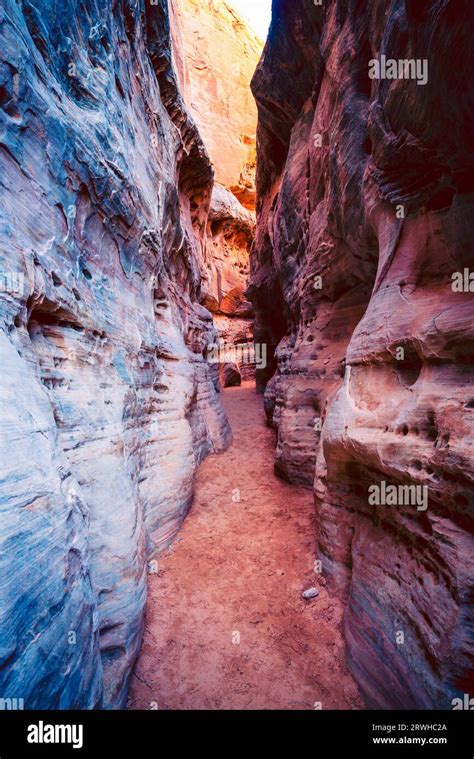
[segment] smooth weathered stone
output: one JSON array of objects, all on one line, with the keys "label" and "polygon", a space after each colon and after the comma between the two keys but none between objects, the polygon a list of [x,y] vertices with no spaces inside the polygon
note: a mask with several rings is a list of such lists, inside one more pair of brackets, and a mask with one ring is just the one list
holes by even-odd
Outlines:
[{"label": "smooth weathered stone", "polygon": [[[256,242],[252,255],[250,295],[256,311],[255,339],[274,348],[267,371],[257,373],[269,420],[277,432],[275,470],[288,480],[315,488],[319,536],[318,555],[330,587],[347,601],[344,623],[348,661],[370,708],[451,708],[452,699],[467,692],[473,677],[469,638],[472,629],[473,527],[473,389],[474,302],[470,291],[453,291],[453,274],[473,266],[473,169],[472,6],[466,2],[393,2],[361,3],[275,0],[269,40],[252,85],[259,107]],[[405,504],[396,507],[369,505],[368,488],[381,482],[428,488],[427,511]],[[412,79],[370,79],[369,62],[381,54],[396,59],[428,60],[428,82],[423,85]]]},{"label": "smooth weathered stone", "polygon": [[25,708],[110,708],[124,706],[129,675],[140,645],[146,596],[147,562],[173,539],[190,505],[195,468],[209,452],[223,450],[231,433],[218,401],[216,372],[204,359],[206,346],[217,337],[210,312],[202,306],[201,279],[213,175],[207,152],[181,97],[172,62],[167,2],[105,1],[24,3],[6,0],[0,12],[0,127],[1,273],[22,275],[8,278],[0,293],[0,516],[0,697],[24,698]]}]

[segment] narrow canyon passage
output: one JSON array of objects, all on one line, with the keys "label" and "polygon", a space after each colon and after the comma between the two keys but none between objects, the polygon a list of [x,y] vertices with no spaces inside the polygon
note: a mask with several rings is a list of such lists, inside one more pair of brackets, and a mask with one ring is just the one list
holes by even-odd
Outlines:
[{"label": "narrow canyon passage", "polygon": [[[299,0],[1,0],[0,19],[0,710],[28,710],[230,709],[319,709],[472,711],[474,700],[473,639],[474,539],[474,114],[472,89],[474,5],[466,0],[380,0],[376,3]],[[313,585],[319,590],[311,601],[301,595]]]},{"label": "narrow canyon passage", "polygon": [[[315,535],[312,493],[277,479],[273,473],[274,433],[265,424],[262,400],[251,381],[238,388],[228,388],[221,395],[234,432],[234,442],[225,454],[210,456],[198,470],[194,503],[177,539],[158,561],[158,573],[149,575],[149,593],[143,646],[132,680],[128,707],[135,709],[314,709],[318,701],[323,709],[364,708],[355,685],[345,665],[343,640],[339,630],[343,607],[337,599],[329,596],[320,577],[313,572]],[[300,593],[314,584],[321,592],[315,600],[304,601]]]}]

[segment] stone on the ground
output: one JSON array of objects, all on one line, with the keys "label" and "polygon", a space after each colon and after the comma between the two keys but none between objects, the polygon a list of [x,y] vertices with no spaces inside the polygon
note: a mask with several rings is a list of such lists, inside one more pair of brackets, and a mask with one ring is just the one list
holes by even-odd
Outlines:
[{"label": "stone on the ground", "polygon": [[310,587],[310,588],[302,592],[302,596],[305,600],[309,600],[315,598],[319,595],[319,590],[314,587]]}]

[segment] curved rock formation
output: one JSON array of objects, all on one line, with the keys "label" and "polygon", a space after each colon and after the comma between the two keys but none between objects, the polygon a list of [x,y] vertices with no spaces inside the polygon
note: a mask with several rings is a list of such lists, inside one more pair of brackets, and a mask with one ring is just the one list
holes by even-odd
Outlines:
[{"label": "curved rock formation", "polygon": [[[250,88],[250,82],[262,50],[263,44],[229,3],[224,0],[174,0],[171,6],[175,22],[173,26],[174,56],[184,98],[198,125],[209,153],[216,177],[208,221],[205,266],[202,272],[202,304],[212,312],[221,344],[226,347],[253,342],[253,308],[245,294],[248,282],[250,250],[255,232],[255,171],[257,110]],[[239,362],[243,378],[249,379],[255,376],[255,365]]]},{"label": "curved rock formation", "polygon": [[221,383],[224,388],[231,387],[240,387],[242,380],[241,374],[239,368],[236,363],[232,363],[221,364]]},{"label": "curved rock formation", "polygon": [[[252,343],[254,315],[252,304],[247,300],[246,292],[250,267],[249,259],[255,231],[255,216],[242,206],[232,193],[216,183],[213,191],[207,226],[207,242],[202,284],[203,304],[213,314],[214,324],[217,330],[219,344],[228,347]],[[248,379],[255,377],[255,365],[240,360],[236,355],[243,378]]]},{"label": "curved rock formation", "polygon": [[255,178],[257,110],[249,85],[262,51],[263,44],[227,0],[173,0],[173,9],[177,27],[175,48],[185,101],[193,114],[210,155],[217,181],[231,191],[246,208],[255,210]]},{"label": "curved rock formation", "polygon": [[194,470],[207,453],[224,449],[231,433],[216,394],[217,377],[202,356],[216,336],[210,312],[202,306],[201,282],[213,173],[205,147],[182,99],[172,60],[167,2],[71,0],[66,4],[5,1],[0,11],[0,174],[2,225],[0,316],[1,393],[0,398],[0,696],[24,699],[25,708],[110,708],[124,705],[128,677],[141,640],[148,560],[171,541],[190,505]]},{"label": "curved rock formation", "polygon": [[[473,267],[473,169],[472,6],[467,0],[385,1],[375,3],[274,0],[271,33],[252,86],[259,107],[257,236],[252,262],[250,295],[256,310],[255,341],[268,343],[275,357],[258,381],[266,391],[266,414],[277,430],[276,471],[286,478],[315,488],[319,533],[318,555],[331,586],[347,601],[344,623],[348,661],[370,708],[451,708],[452,699],[472,689],[472,661],[469,646],[473,567],[473,302],[472,291],[453,288],[453,276]],[[381,64],[382,58],[420,62],[419,78],[370,78],[371,60]],[[381,493],[396,485],[398,502],[391,506]],[[423,82],[423,62],[427,61],[427,82]]]}]

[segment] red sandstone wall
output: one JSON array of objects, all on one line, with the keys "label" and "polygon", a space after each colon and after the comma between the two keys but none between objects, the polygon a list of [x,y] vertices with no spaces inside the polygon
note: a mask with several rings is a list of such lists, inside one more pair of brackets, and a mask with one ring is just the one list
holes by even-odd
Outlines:
[{"label": "red sandstone wall", "polygon": [[[274,348],[275,362],[260,377],[269,419],[277,431],[276,471],[291,481],[314,487],[319,528],[318,555],[330,584],[347,602],[344,623],[348,660],[370,707],[451,708],[451,699],[468,691],[472,663],[469,650],[473,565],[473,292],[453,292],[452,275],[473,265],[473,175],[472,4],[462,1],[324,2],[276,0],[270,37],[252,85],[259,107],[257,237],[251,264],[251,295],[256,311],[256,338]],[[424,86],[413,80],[370,80],[369,61],[382,56],[429,61],[429,80]],[[382,482],[426,487],[427,510],[408,504],[379,506],[369,503],[369,488]]]}]

